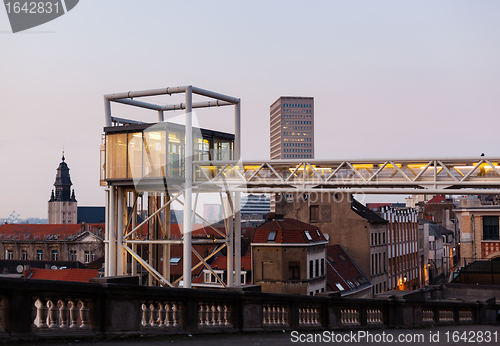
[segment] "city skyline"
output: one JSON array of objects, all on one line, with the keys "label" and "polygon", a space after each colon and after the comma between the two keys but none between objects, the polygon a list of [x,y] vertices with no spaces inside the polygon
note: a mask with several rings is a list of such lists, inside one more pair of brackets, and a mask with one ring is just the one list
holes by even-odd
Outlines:
[{"label": "city skyline", "polygon": [[[3,48],[0,85],[3,132],[0,141],[1,160],[4,164],[1,172],[0,218],[7,218],[14,210],[24,217],[47,218],[47,204],[63,147],[79,205],[104,205],[104,191],[99,185],[99,149],[104,123],[103,94],[190,84],[242,98],[242,159],[267,159],[269,155],[269,106],[281,95],[301,95],[315,97],[315,159],[447,157],[496,156],[496,129],[500,123],[497,97],[500,24],[497,20],[500,4],[491,0],[478,3],[459,1],[404,3],[393,1],[364,2],[320,1],[309,3],[276,1],[241,4],[220,1],[215,3],[129,2],[108,1],[104,3],[90,0],[81,3],[66,15],[57,20],[18,34],[12,34],[5,10],[0,10],[0,40]],[[200,118],[201,126],[220,131],[231,131],[233,124],[209,116]],[[126,116],[129,110],[116,108]]]}]

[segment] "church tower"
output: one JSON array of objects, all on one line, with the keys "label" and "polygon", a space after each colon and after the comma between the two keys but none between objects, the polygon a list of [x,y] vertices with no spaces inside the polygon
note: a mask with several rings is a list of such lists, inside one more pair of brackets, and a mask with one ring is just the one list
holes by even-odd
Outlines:
[{"label": "church tower", "polygon": [[54,185],[56,191],[52,190],[51,198],[48,202],[48,224],[77,224],[77,202],[74,191],[71,191],[72,182],[70,178],[69,169],[65,161],[64,153],[63,151],[62,161],[57,169],[56,179]]}]

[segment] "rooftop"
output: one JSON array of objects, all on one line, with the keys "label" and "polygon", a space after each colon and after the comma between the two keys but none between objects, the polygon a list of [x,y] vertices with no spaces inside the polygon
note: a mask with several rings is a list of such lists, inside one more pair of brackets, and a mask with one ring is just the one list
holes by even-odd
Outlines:
[{"label": "rooftop", "polygon": [[335,292],[349,292],[358,290],[358,289],[370,286],[370,282],[367,279],[344,250],[341,245],[337,244],[338,245],[331,245],[327,247],[327,284],[330,289]]},{"label": "rooftop", "polygon": [[265,223],[256,229],[252,244],[260,243],[281,243],[310,244],[327,242],[325,237],[318,227],[293,219],[287,218],[285,219],[276,219]]}]

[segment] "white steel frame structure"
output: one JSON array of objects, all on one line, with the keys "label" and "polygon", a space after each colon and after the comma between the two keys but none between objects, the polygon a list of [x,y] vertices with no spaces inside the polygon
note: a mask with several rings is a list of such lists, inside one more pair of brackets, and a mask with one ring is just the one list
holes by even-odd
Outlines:
[{"label": "white steel frame structure", "polygon": [[[441,194],[454,195],[477,194],[500,194],[500,158],[487,157],[471,158],[360,160],[331,161],[319,160],[302,161],[296,160],[283,160],[241,161],[240,99],[190,86],[178,87],[104,95],[106,127],[139,124],[141,122],[112,116],[111,102],[124,104],[156,111],[158,122],[164,122],[164,111],[185,110],[185,137],[184,177],[182,182],[174,186],[174,190],[160,195],[151,186],[152,196],[148,196],[148,217],[137,226],[135,217],[127,217],[126,205],[133,205],[131,215],[136,215],[140,199],[144,198],[133,186],[107,180],[106,198],[105,276],[127,275],[128,255],[131,255],[131,274],[136,275],[136,262],[149,271],[149,285],[153,284],[153,278],[162,286],[174,286],[180,281],[169,282],[170,244],[183,244],[183,287],[191,288],[191,271],[201,265],[206,266],[224,288],[226,285],[207,263],[215,252],[204,258],[194,250],[193,245],[205,243],[214,243],[213,239],[195,240],[191,237],[195,215],[211,228],[207,221],[195,212],[199,192],[215,192],[227,195],[232,215],[224,215],[226,234],[214,229],[224,238],[214,240],[223,248],[234,249],[234,268],[236,281],[230,271],[233,266],[232,250],[227,253],[227,286],[238,285],[241,274],[241,243],[240,192],[265,193],[311,193],[315,192],[389,194]],[[224,161],[193,161],[192,114],[193,108],[234,106],[234,160]],[[169,216],[170,206],[174,201],[183,205],[183,240],[169,240]],[[136,100],[141,97],[172,94],[184,94],[186,102],[167,106]],[[163,246],[163,276],[158,269],[159,261],[155,261],[150,252],[148,261],[142,259],[137,252],[137,246],[143,244],[150,248]],[[137,240],[136,231],[149,222],[158,222],[164,236]],[[209,97],[209,101],[192,103],[193,94]],[[192,251],[201,262],[192,268],[191,257]],[[161,221],[162,210],[165,219]],[[193,207],[193,193],[195,198]]]},{"label": "white steel frame structure", "polygon": [[[224,243],[221,248],[235,249],[235,277],[239,279],[241,270],[241,228],[239,208],[240,200],[240,193],[226,192],[230,201],[234,200],[233,214],[235,222],[233,231],[232,217],[226,218],[226,234],[221,234],[226,239],[218,240],[191,240],[195,214],[209,226],[209,224],[194,211],[192,195],[200,191],[193,191],[193,136],[192,109],[197,108],[204,108],[226,106],[234,106],[234,158],[238,160],[240,156],[240,99],[191,86],[182,86],[150,90],[125,92],[105,95],[104,99],[106,127],[135,124],[142,122],[112,116],[111,102],[158,111],[158,122],[164,122],[164,111],[185,110],[185,131],[184,184],[176,186],[178,190],[172,197],[168,194],[148,196],[148,209],[153,206],[148,216],[141,224],[137,225],[135,216],[127,220],[126,206],[128,201],[133,201],[133,215],[137,214],[137,209],[139,194],[133,190],[133,198],[129,198],[131,188],[120,184],[108,183],[106,190],[106,226],[105,249],[105,276],[127,275],[127,253],[132,256],[132,274],[135,274],[136,261],[149,272],[149,285],[155,278],[160,285],[173,287],[180,279],[173,283],[169,282],[169,244],[183,244],[183,288],[191,288],[191,271],[203,263],[225,288],[225,284],[206,262],[214,253],[205,258],[199,255],[191,245],[205,243]],[[169,214],[170,204],[175,201],[181,203],[184,211],[183,220],[183,240],[172,240],[168,239]],[[163,276],[155,266],[151,251],[147,262],[135,251],[137,244],[147,244],[151,250],[154,244],[163,246]],[[163,239],[134,239],[135,233],[150,220],[158,220],[163,232]],[[185,94],[185,102],[166,106],[136,100],[136,98],[171,94]],[[209,101],[193,103],[193,94],[208,97]],[[191,251],[200,259],[200,263],[192,269]],[[228,269],[233,267],[232,251],[228,251]],[[233,282],[233,275],[228,274],[228,287],[239,283]],[[160,213],[164,210],[166,220],[161,220]],[[160,206],[161,196],[165,202]],[[183,196],[183,203],[178,199]],[[131,225],[132,230],[127,232]],[[217,233],[221,232],[214,228]]]}]

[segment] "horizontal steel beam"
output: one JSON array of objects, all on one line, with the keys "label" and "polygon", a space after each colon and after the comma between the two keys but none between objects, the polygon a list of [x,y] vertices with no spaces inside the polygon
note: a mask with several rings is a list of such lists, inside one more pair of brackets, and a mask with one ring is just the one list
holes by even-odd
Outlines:
[{"label": "horizontal steel beam", "polygon": [[333,193],[356,194],[396,194],[400,195],[419,194],[425,194],[434,195],[438,194],[449,195],[500,195],[500,189],[415,189],[407,188],[403,189],[399,188],[337,188],[321,188],[321,189],[310,187],[268,188],[259,188],[251,187],[247,188],[235,187],[227,187],[227,191],[258,194],[267,193],[309,193],[313,192],[322,193]]},{"label": "horizontal steel beam", "polygon": [[485,156],[483,157],[464,157],[432,158],[405,158],[395,159],[391,158],[357,159],[341,160],[337,159],[333,160],[318,159],[308,160],[301,159],[273,160],[248,160],[240,161],[236,160],[206,161],[194,161],[193,164],[206,164],[210,163],[219,164],[223,163],[226,164],[235,164],[242,163],[245,165],[253,164],[254,165],[259,165],[263,163],[269,163],[275,165],[296,165],[300,163],[305,163],[314,165],[325,164],[339,164],[348,162],[352,164],[383,164],[392,161],[396,163],[406,163],[425,164],[431,161],[441,161],[444,163],[458,163],[486,161],[487,160],[495,162],[499,161],[500,157],[489,157]]},{"label": "horizontal steel beam", "polygon": [[133,91],[117,93],[109,94],[103,96],[109,100],[114,100],[118,99],[131,98],[142,97],[162,95],[169,94],[167,95],[173,94],[182,93],[187,90],[188,86],[181,86],[177,87],[171,87],[156,89],[147,90],[139,91]]},{"label": "horizontal steel beam", "polygon": [[[184,93],[188,88],[188,86],[181,86],[177,87],[171,87],[139,91],[133,91],[107,94],[103,96],[110,101],[115,101],[119,99],[130,99],[134,98],[143,97],[163,95],[168,95],[180,93]],[[232,104],[236,104],[240,102],[240,99],[196,87],[192,87],[192,92],[196,94],[228,102]]]},{"label": "horizontal steel beam", "polygon": [[137,121],[121,118],[115,117],[111,117],[111,122],[118,122],[124,124],[143,124],[143,122]]}]

